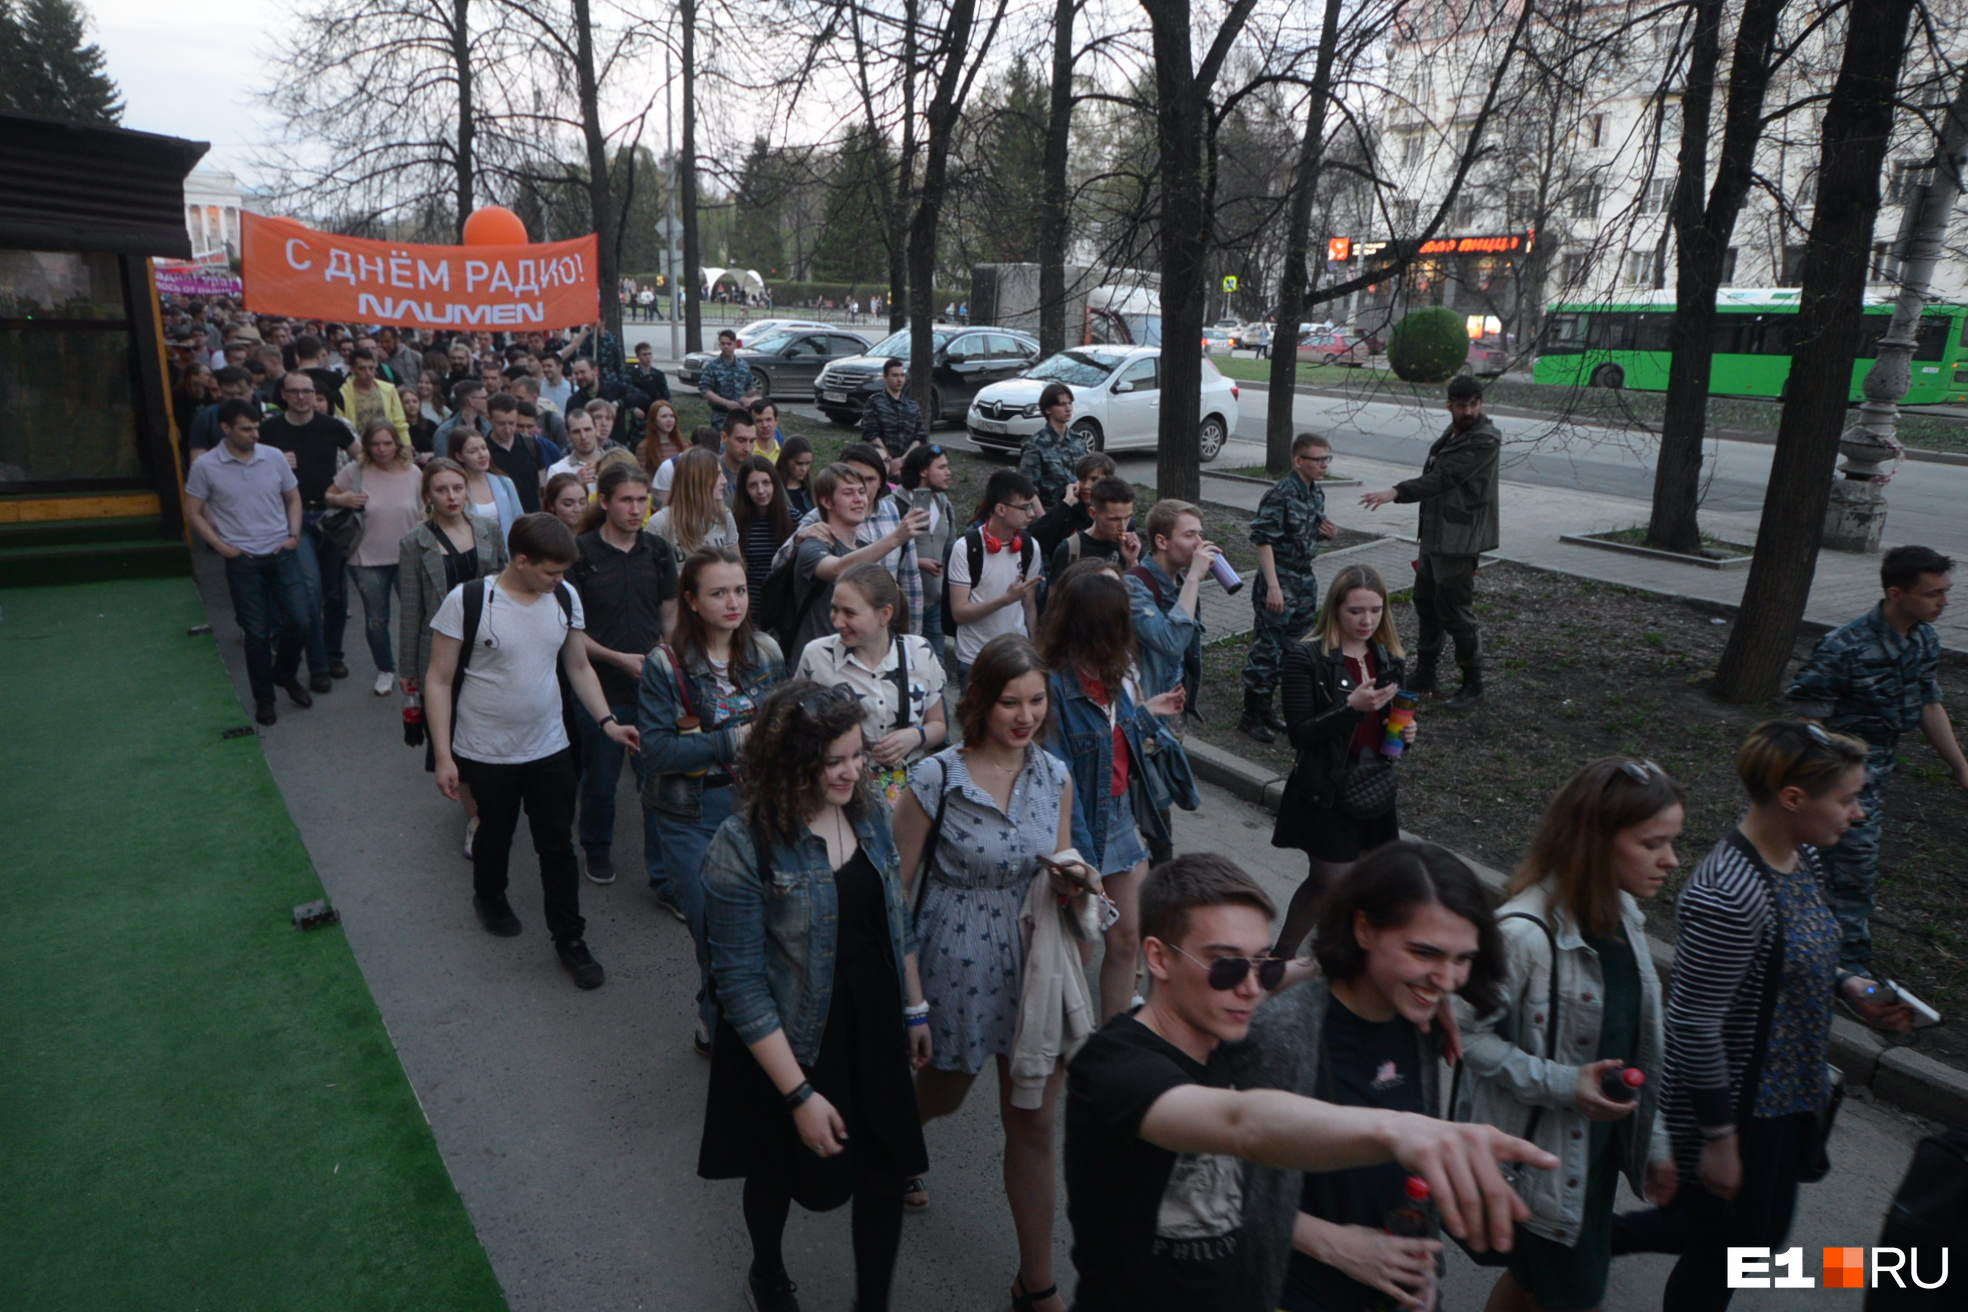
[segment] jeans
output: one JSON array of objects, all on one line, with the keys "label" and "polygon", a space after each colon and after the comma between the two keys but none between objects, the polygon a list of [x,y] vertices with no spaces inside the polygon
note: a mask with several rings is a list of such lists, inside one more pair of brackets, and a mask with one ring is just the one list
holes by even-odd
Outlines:
[{"label": "jeans", "polygon": [[351,565],[349,569],[364,608],[364,635],[378,674],[394,674],[394,657],[390,624],[391,612],[390,592],[395,585],[399,566],[394,564],[368,566]]},{"label": "jeans", "polygon": [[1478,557],[1470,556],[1446,556],[1423,553],[1420,557],[1413,594],[1419,629],[1417,652],[1431,661],[1438,659],[1445,640],[1444,635],[1453,640],[1456,662],[1464,671],[1480,667],[1480,636],[1474,613],[1474,585]]},{"label": "jeans", "polygon": [[571,841],[576,789],[573,749],[567,748],[550,756],[519,764],[490,764],[457,757],[460,779],[471,788],[480,816],[472,853],[474,894],[483,899],[504,900],[507,892],[510,849],[522,808],[526,815],[540,867],[544,913],[551,938],[557,943],[583,938],[585,925],[578,906],[579,875]]},{"label": "jeans", "polygon": [[949,659],[943,626],[943,604],[940,597],[935,601],[925,599],[922,618],[922,636],[929,641],[941,664],[948,666]]},{"label": "jeans", "polygon": [[225,561],[226,575],[237,622],[242,630],[249,683],[255,702],[271,702],[277,685],[295,680],[309,624],[309,601],[298,551],[280,550],[266,556],[237,556]]},{"label": "jeans", "polygon": [[303,513],[303,526],[298,549],[309,596],[310,624],[306,640],[308,668],[312,674],[324,673],[330,665],[344,660],[342,645],[347,616],[346,558],[319,533],[317,526],[326,509],[306,509]]},{"label": "jeans", "polygon": [[710,991],[704,862],[711,840],[734,806],[732,785],[703,788],[700,816],[691,819],[653,811],[644,811],[650,852],[662,851],[670,894],[683,911],[695,945],[701,976],[698,998],[699,1015],[707,1034],[715,1032],[717,1009]]},{"label": "jeans", "polygon": [[[615,825],[617,789],[626,748],[607,737],[586,710],[576,702],[574,713],[582,771],[579,792],[579,838],[582,849],[607,852],[611,848]],[[663,892],[667,887],[667,877],[659,873],[663,869],[659,837],[651,812],[643,812],[644,858],[652,886]],[[633,699],[608,707],[620,723],[635,725],[638,710]],[[630,758],[639,788],[646,771],[643,756],[639,752]]]}]

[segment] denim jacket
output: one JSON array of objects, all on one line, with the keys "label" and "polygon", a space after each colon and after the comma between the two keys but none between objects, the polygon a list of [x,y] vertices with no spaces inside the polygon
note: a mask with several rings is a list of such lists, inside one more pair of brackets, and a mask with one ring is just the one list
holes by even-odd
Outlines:
[{"label": "denim jacket", "polygon": [[[762,878],[749,819],[742,809],[720,825],[705,859],[707,949],[718,1006],[741,1040],[751,1044],[782,1028],[798,1062],[809,1067],[816,1060],[827,1023],[836,962],[838,900],[825,841],[808,832],[790,844],[770,842],[770,880]],[[905,957],[917,949],[885,807],[873,803],[854,825],[859,841],[880,874],[888,922],[892,961],[906,999]]]},{"label": "denim jacket", "polygon": [[1183,583],[1170,577],[1153,556],[1145,553],[1138,567],[1156,580],[1154,589],[1132,574],[1124,578],[1136,635],[1143,690],[1151,697],[1184,685],[1187,689],[1186,709],[1193,712],[1199,706],[1201,649],[1205,630],[1199,615],[1193,617],[1175,605]]},{"label": "denim jacket", "polygon": [[[1575,1243],[1582,1228],[1591,1126],[1575,1102],[1578,1068],[1596,1059],[1603,1013],[1603,978],[1598,958],[1569,919],[1550,906],[1548,886],[1538,883],[1503,904],[1497,915],[1524,912],[1551,926],[1559,956],[1554,964],[1543,928],[1522,918],[1503,919],[1498,926],[1507,954],[1502,1007],[1480,1017],[1458,997],[1454,1005],[1465,1048],[1465,1075],[1459,1082],[1452,1116],[1457,1120],[1493,1124],[1512,1134],[1524,1134],[1532,1108],[1543,1107],[1534,1142],[1560,1159],[1559,1169],[1521,1171],[1516,1186],[1532,1213],[1527,1229],[1563,1244]],[[1647,943],[1644,916],[1632,895],[1619,894],[1621,927],[1633,948],[1641,986],[1639,1051],[1627,1059],[1649,1075],[1633,1113],[1615,1124],[1621,1169],[1639,1194],[1649,1160],[1672,1160],[1665,1119],[1660,1114],[1663,1062],[1662,992]],[[1545,1052],[1554,967],[1559,1009],[1556,1053]]]},{"label": "denim jacket", "polygon": [[[701,815],[701,799],[707,771],[727,775],[738,754],[738,726],[728,720],[700,723],[701,732],[681,735],[676,728],[680,717],[694,712],[704,721],[703,711],[717,706],[717,691],[707,664],[700,656],[686,662],[685,683],[688,689],[690,711],[680,707],[677,678],[661,645],[648,652],[639,684],[637,720],[645,771],[642,800],[647,809],[689,819]],[[786,676],[779,646],[770,636],[754,633],[755,660],[735,675],[738,687],[756,701]]]},{"label": "denim jacket", "polygon": [[[1113,763],[1112,734],[1105,709],[1088,696],[1076,675],[1049,674],[1049,693],[1052,709],[1047,746],[1067,763],[1073,778],[1072,836],[1075,847],[1097,864],[1106,850],[1107,807]],[[1158,727],[1152,714],[1132,700],[1125,688],[1113,690],[1118,698],[1116,723],[1122,730],[1130,752],[1131,774],[1145,769],[1144,739],[1155,737]],[[1132,824],[1132,810],[1126,812]]]}]

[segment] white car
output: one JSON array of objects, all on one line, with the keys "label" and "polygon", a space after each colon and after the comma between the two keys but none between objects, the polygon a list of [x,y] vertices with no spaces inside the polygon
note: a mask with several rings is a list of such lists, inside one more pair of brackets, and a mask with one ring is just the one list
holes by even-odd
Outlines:
[{"label": "white car", "polygon": [[[967,434],[982,448],[1006,452],[1020,452],[1026,439],[1046,424],[1037,404],[1044,387],[1053,382],[1065,383],[1075,394],[1073,429],[1084,434],[1092,450],[1152,449],[1158,444],[1161,394],[1161,348],[1092,344],[1072,348],[1041,361],[1022,377],[985,386],[971,403],[966,416]],[[1238,420],[1239,388],[1206,358],[1201,361],[1202,373],[1199,444],[1202,461],[1212,461],[1222,450]]]},{"label": "white car", "polygon": [[788,329],[828,331],[836,326],[816,321],[785,318],[770,318],[748,322],[736,330],[740,346],[746,346],[763,336]]}]

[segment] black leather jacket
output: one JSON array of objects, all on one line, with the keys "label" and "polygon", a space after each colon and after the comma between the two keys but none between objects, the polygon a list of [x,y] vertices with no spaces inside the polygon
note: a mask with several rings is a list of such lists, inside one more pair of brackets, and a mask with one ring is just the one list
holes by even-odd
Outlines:
[{"label": "black leather jacket", "polygon": [[[1336,782],[1347,762],[1348,749],[1363,715],[1346,704],[1355,686],[1339,651],[1328,651],[1315,639],[1288,646],[1282,669],[1283,717],[1298,758],[1286,785],[1272,844],[1283,847],[1299,847],[1316,810],[1328,810],[1333,806]],[[1374,665],[1380,676],[1398,683],[1404,675],[1404,663],[1376,643],[1372,648]]]}]

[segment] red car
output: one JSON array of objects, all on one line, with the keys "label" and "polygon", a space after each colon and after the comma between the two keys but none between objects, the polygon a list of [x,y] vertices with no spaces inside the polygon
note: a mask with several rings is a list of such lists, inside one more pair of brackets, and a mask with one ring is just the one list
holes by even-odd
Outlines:
[{"label": "red car", "polygon": [[1297,351],[1299,362],[1315,364],[1344,364],[1358,367],[1365,364],[1368,354],[1366,343],[1337,330],[1306,330],[1301,334]]}]

